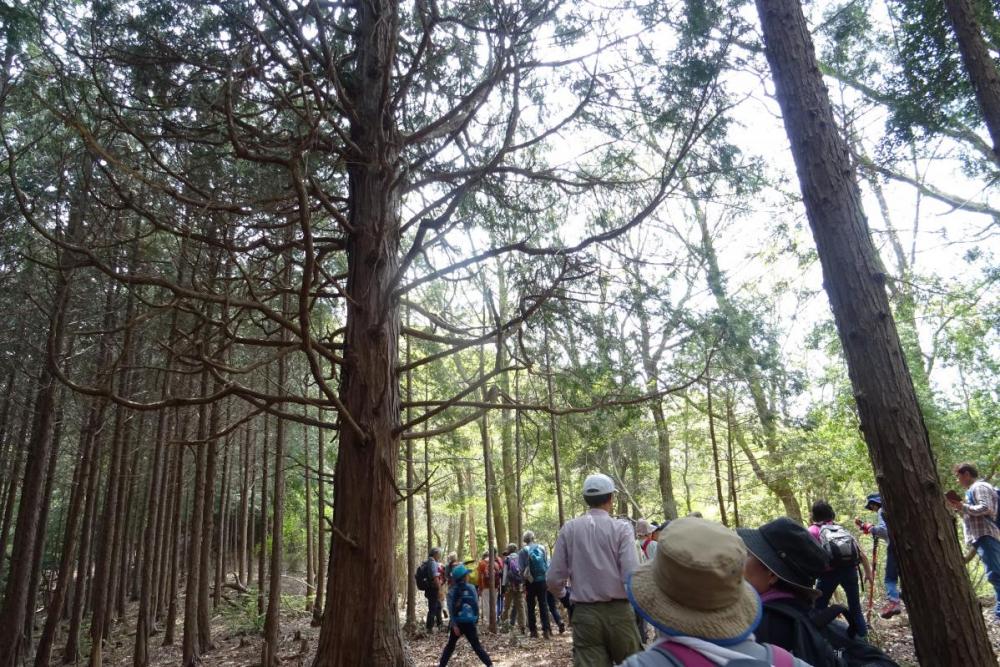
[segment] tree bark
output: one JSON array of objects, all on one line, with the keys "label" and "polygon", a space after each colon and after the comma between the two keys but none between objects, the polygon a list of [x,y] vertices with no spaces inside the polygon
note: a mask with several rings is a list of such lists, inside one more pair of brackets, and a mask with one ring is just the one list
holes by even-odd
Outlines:
[{"label": "tree bark", "polygon": [[712,390],[711,379],[707,373],[705,379],[709,434],[712,451],[713,461],[713,467],[717,499],[722,523],[728,527],[729,523],[726,508],[725,499],[722,488],[722,477],[721,473],[719,449],[715,429],[715,422],[713,410]]},{"label": "tree bark", "polygon": [[944,0],[944,5],[955,33],[961,57],[992,141],[994,154],[1000,159],[1000,76],[989,46],[984,37],[971,0]]},{"label": "tree bark", "polygon": [[848,146],[835,125],[832,107],[817,64],[812,41],[798,0],[757,0],[766,52],[823,271],[824,281],[844,350],[864,435],[882,495],[893,514],[893,534],[902,537],[896,550],[903,580],[920,583],[905,590],[918,660],[923,664],[948,666],[992,664],[996,660],[986,634],[984,621],[966,574],[950,517],[942,501],[942,491],[927,433],[890,310],[884,282],[863,211],[855,173],[851,165]]}]

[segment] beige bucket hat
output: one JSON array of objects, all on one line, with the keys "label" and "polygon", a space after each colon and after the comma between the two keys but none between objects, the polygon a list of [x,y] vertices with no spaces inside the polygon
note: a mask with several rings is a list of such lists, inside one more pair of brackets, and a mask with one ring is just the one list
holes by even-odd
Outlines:
[{"label": "beige bucket hat", "polygon": [[669,635],[697,637],[722,645],[740,643],[750,635],[760,622],[762,606],[758,593],[742,578],[747,551],[742,541],[735,532],[717,523],[698,518],[685,517],[671,522],[661,534],[654,559],[640,566],[629,579],[627,588],[630,600],[642,616],[655,627]]}]

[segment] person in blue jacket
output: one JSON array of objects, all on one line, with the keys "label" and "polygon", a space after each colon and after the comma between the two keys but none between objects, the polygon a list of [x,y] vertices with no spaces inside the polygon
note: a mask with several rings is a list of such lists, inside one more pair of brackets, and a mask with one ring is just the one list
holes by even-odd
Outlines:
[{"label": "person in blue jacket", "polygon": [[877,520],[875,524],[863,522],[856,518],[854,523],[866,534],[870,534],[885,541],[886,549],[884,583],[886,588],[887,598],[886,603],[879,612],[880,616],[887,619],[900,614],[902,610],[898,581],[899,573],[892,542],[890,541],[883,503],[879,493],[873,493],[867,496],[865,508],[870,511],[877,513]]},{"label": "person in blue jacket", "polygon": [[475,652],[484,665],[492,666],[492,661],[480,643],[477,630],[477,623],[479,616],[478,596],[476,588],[468,582],[469,569],[462,564],[454,566],[451,574],[453,583],[447,594],[447,606],[451,620],[449,628],[449,639],[440,658],[439,667],[447,665],[460,637],[464,635]]}]

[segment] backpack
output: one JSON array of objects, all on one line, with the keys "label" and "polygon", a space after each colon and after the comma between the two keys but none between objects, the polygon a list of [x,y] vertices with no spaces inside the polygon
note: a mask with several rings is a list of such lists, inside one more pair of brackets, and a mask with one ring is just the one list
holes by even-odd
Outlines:
[{"label": "backpack", "polygon": [[835,523],[822,524],[819,532],[820,544],[830,557],[830,566],[834,569],[845,567],[855,567],[860,561],[860,551],[856,541],[852,535],[841,526]]},{"label": "backpack", "polygon": [[[655,645],[652,650],[667,659],[666,663],[672,667],[713,667],[714,663],[698,652],[682,644],[668,640]],[[794,656],[786,650],[780,647],[766,644],[768,651],[768,659],[760,659],[749,657],[730,660],[727,664],[730,667],[773,667],[794,667]]]},{"label": "backpack", "polygon": [[423,591],[433,590],[434,586],[432,569],[435,565],[433,559],[428,559],[419,566],[416,571],[414,576],[417,589]]},{"label": "backpack", "polygon": [[768,624],[768,616],[773,615],[791,623],[792,629],[791,645],[784,647],[800,659],[816,667],[899,667],[892,659],[879,649],[858,638],[850,636],[844,623],[834,621],[837,615],[846,612],[846,608],[836,605],[822,611],[813,613],[805,611],[789,600],[774,600],[764,603],[764,621],[758,629],[759,635],[767,634],[761,630]]},{"label": "backpack", "polygon": [[544,551],[540,545],[532,544],[526,547],[528,558],[528,572],[530,575],[530,581],[535,582],[545,581],[546,574],[548,569],[548,563]]},{"label": "backpack", "polygon": [[453,620],[458,623],[478,623],[477,597],[476,589],[470,585],[461,585],[452,588],[452,602],[451,606],[452,610]]},{"label": "backpack", "polygon": [[520,568],[517,555],[515,552],[514,554],[508,555],[505,561],[505,566],[507,569],[507,581],[508,585],[521,585],[524,580]]}]

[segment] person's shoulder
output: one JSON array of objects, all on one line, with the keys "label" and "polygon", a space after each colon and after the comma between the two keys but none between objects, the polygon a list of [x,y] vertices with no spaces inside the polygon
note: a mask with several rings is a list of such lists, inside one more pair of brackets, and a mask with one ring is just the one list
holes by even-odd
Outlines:
[{"label": "person's shoulder", "polygon": [[673,664],[667,657],[660,652],[650,648],[643,651],[630,655],[624,662],[620,663],[620,667],[657,667],[672,666]]}]

